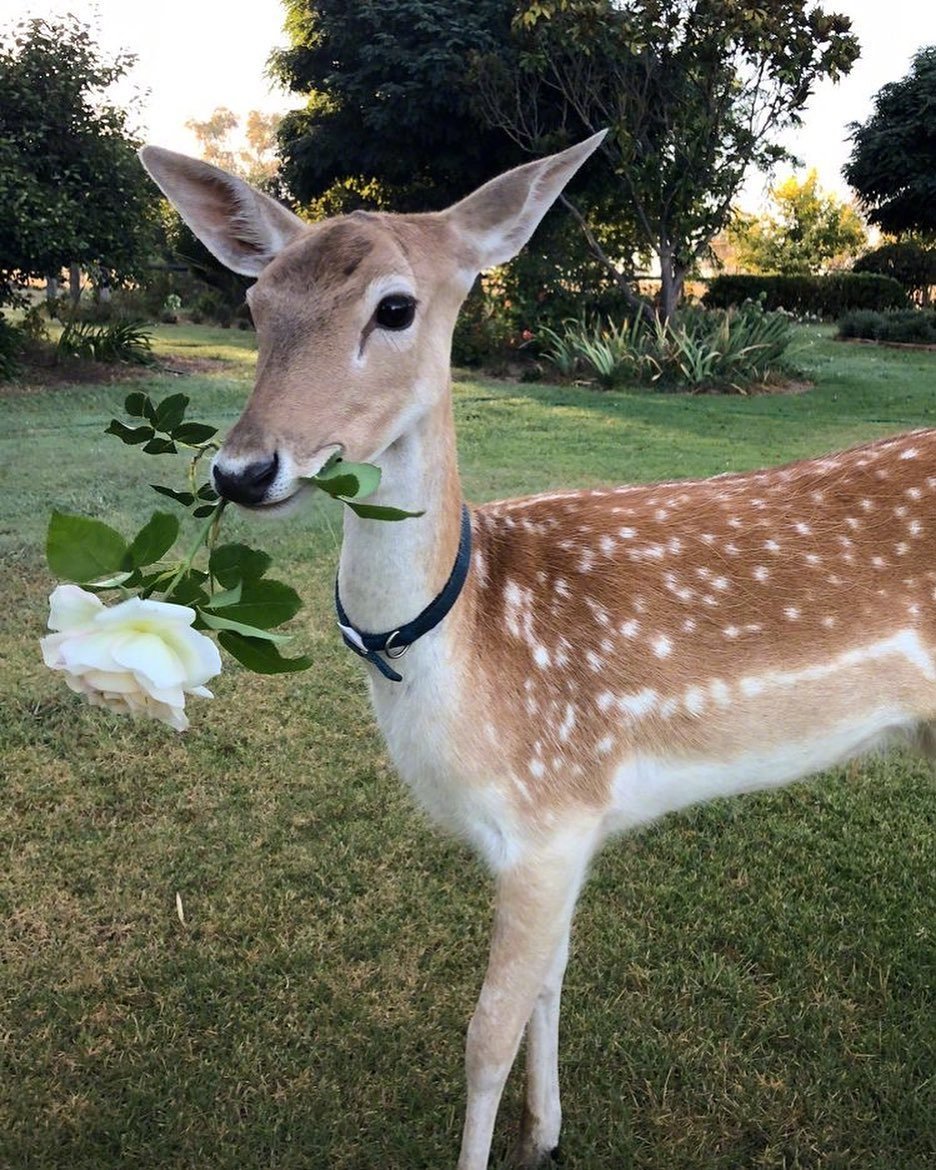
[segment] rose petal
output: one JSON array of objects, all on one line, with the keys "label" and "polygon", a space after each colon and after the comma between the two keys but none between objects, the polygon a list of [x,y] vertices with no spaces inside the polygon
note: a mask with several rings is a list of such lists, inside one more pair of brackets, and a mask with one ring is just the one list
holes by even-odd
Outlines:
[{"label": "rose petal", "polygon": [[97,614],[104,610],[104,606],[98,597],[72,584],[64,584],[56,587],[50,596],[50,613],[48,621],[48,629],[55,631],[67,631],[84,626],[93,621]]},{"label": "rose petal", "polygon": [[112,653],[114,660],[122,666],[147,679],[157,687],[177,686],[185,681],[186,673],[179,658],[157,633],[132,633],[113,646]]},{"label": "rose petal", "polygon": [[190,626],[195,618],[195,611],[191,608],[174,604],[133,597],[112,607],[103,609],[95,618],[95,625],[105,626],[143,623],[148,629],[150,621],[163,629],[166,625],[181,626]]},{"label": "rose petal", "polygon": [[221,671],[222,665],[219,651],[213,640],[200,632],[188,628],[182,629],[176,628],[167,636],[167,640],[184,665],[188,687],[200,685]]},{"label": "rose petal", "polygon": [[61,658],[66,667],[79,673],[92,669],[107,671],[119,670],[120,665],[113,656],[113,650],[120,640],[115,638],[113,632],[100,632],[67,635],[61,646]]},{"label": "rose petal", "polygon": [[62,643],[70,635],[63,633],[54,633],[40,638],[40,647],[45,665],[52,669],[64,669],[65,664],[61,652]]}]

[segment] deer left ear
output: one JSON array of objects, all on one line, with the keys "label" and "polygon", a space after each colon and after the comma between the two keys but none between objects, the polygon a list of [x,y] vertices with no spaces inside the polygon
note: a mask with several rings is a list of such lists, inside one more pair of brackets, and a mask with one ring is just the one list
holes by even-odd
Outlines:
[{"label": "deer left ear", "polygon": [[518,167],[490,181],[443,213],[471,249],[477,272],[505,263],[514,257],[528,241],[548,209],[579,168],[599,146],[608,131],[603,130],[565,151]]}]

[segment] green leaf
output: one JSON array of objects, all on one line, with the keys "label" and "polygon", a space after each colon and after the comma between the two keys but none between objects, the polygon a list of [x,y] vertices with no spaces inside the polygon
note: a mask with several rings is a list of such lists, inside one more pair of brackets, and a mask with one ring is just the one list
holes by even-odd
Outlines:
[{"label": "green leaf", "polygon": [[333,498],[353,497],[357,495],[360,482],[352,475],[342,475],[331,478],[323,482],[317,476],[311,478],[310,482]]},{"label": "green leaf", "polygon": [[194,518],[205,518],[218,510],[218,504],[207,504],[195,508],[192,514]]},{"label": "green leaf", "polygon": [[178,604],[199,608],[207,604],[209,600],[208,594],[202,587],[207,580],[208,575],[202,571],[192,569],[180,579],[173,588],[171,594],[167,595],[166,599]]},{"label": "green leaf", "polygon": [[97,591],[103,591],[115,588],[119,586],[133,586],[141,584],[143,580],[137,569],[129,570],[99,579],[83,583],[86,589]]},{"label": "green leaf", "polygon": [[150,486],[157,492],[167,497],[175,500],[184,506],[189,507],[195,502],[195,497],[192,493],[179,491],[160,485],[151,484]]},{"label": "green leaf", "polygon": [[140,391],[129,393],[125,400],[124,407],[127,414],[132,417],[146,418],[151,423],[155,423],[156,417],[156,411],[148,395]]},{"label": "green leaf", "polygon": [[210,603],[210,609],[216,610],[239,602],[242,594],[242,583],[238,582],[233,588],[215,592],[211,594]]},{"label": "green leaf", "polygon": [[153,454],[176,453],[177,449],[174,443],[170,440],[162,439],[157,437],[152,439],[142,448],[145,453]]},{"label": "green leaf", "polygon": [[356,514],[363,518],[387,521],[398,521],[410,518],[417,518],[425,514],[424,511],[413,512],[391,507],[357,503],[350,500],[343,500]]},{"label": "green leaf", "polygon": [[173,439],[186,444],[197,445],[204,443],[217,433],[218,428],[205,424],[194,422],[185,422],[180,425],[170,428]]},{"label": "green leaf", "polygon": [[281,582],[264,578],[244,583],[240,601],[225,608],[225,618],[264,630],[280,625],[294,616],[302,608],[302,601],[293,588]]},{"label": "green leaf", "polygon": [[209,560],[209,572],[222,585],[229,589],[241,581],[245,583],[257,581],[262,577],[272,563],[272,559],[268,554],[239,543],[231,543],[218,546],[212,550]]},{"label": "green leaf", "polygon": [[354,463],[338,460],[324,468],[310,481],[330,495],[354,498],[363,498],[373,493],[380,484],[381,472],[379,468],[371,464],[363,463]]},{"label": "green leaf", "polygon": [[221,631],[217,637],[221,646],[236,659],[249,669],[262,674],[270,674],[294,672],[307,669],[313,665],[313,660],[306,655],[284,660],[276,646],[269,642],[258,638],[246,637],[233,631]]},{"label": "green leaf", "polygon": [[49,521],[46,546],[46,558],[51,572],[57,577],[79,583],[83,583],[108,577],[123,571],[127,545],[123,537],[103,522],[85,517],[69,515],[54,510]]},{"label": "green leaf", "polygon": [[211,485],[210,483],[206,483],[197,490],[197,498],[200,500],[216,502],[219,498],[218,494]]},{"label": "green leaf", "polygon": [[182,424],[186,409],[191,399],[184,394],[177,393],[162,400],[156,407],[154,426],[158,430],[164,432],[171,432]]},{"label": "green leaf", "polygon": [[112,419],[105,431],[106,434],[113,434],[120,438],[125,444],[132,445],[141,444],[153,439],[154,431],[152,427],[147,425],[136,427],[127,426],[116,419]]},{"label": "green leaf", "polygon": [[147,523],[137,534],[131,543],[126,555],[126,567],[131,568],[142,568],[159,560],[174,544],[179,532],[179,522],[176,516],[167,513],[155,512]]},{"label": "green leaf", "polygon": [[290,635],[272,633],[266,630],[216,614],[203,607],[200,611],[200,617],[203,624],[209,628],[218,631],[232,631],[248,637],[271,642],[283,643],[291,639]]}]

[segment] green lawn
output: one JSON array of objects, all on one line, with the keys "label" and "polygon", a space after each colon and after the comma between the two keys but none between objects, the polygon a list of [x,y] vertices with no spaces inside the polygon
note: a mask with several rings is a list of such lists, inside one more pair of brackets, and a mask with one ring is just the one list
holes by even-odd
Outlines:
[{"label": "green lawn", "polygon": [[[228,666],[210,703],[193,701],[188,734],[111,718],[86,707],[42,666],[38,651],[51,584],[41,556],[46,517],[53,506],[98,515],[128,533],[159,501],[147,485],[172,474],[102,432],[127,385],[9,391],[0,400],[0,847],[0,1166],[18,1170],[110,1170],[136,1166],[196,1170],[431,1170],[454,1166],[462,1116],[462,1041],[483,971],[490,907],[489,881],[467,852],[427,827],[392,774],[370,719],[358,662],[339,645],[330,609],[340,516],[327,502],[280,526],[231,516],[229,532],[262,545],[308,601],[293,647],[313,654],[320,666],[305,674],[264,680]],[[936,1161],[933,1010],[936,794],[927,769],[897,756],[770,795],[744,798],[678,814],[606,848],[581,899],[563,1013],[564,1164],[567,1170],[924,1169]],[[808,394],[751,398],[660,396],[464,380],[456,393],[466,491],[475,500],[566,485],[705,474],[788,459],[932,421],[936,412],[936,354],[834,344],[825,330],[802,330],[801,364],[818,385]],[[229,425],[249,387],[251,334],[167,326],[159,330],[159,355],[216,359],[194,374],[149,373],[140,385],[156,395],[185,390],[203,418]],[[499,1157],[517,1130],[520,1084],[512,1077],[494,1142]]]}]

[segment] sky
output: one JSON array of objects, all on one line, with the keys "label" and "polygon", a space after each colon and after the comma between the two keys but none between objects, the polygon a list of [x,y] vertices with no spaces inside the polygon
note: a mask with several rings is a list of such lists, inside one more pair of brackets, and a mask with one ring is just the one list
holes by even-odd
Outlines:
[{"label": "sky", "polygon": [[[23,15],[50,16],[68,11],[95,24],[97,42],[112,53],[124,49],[139,57],[132,74],[132,88],[146,95],[138,122],[146,141],[188,153],[198,153],[196,138],[184,126],[188,119],[205,120],[217,106],[226,106],[243,117],[251,109],[280,113],[301,102],[273,87],[264,74],[270,50],[286,44],[280,0],[252,0],[249,8],[224,0],[159,0],[154,4],[131,0],[64,0],[60,5],[34,0],[0,0],[0,21],[3,25]],[[850,15],[863,52],[847,78],[837,84],[822,83],[809,101],[802,128],[783,141],[807,166],[817,168],[821,185],[847,199],[851,195],[839,172],[850,153],[847,124],[865,120],[872,109],[872,98],[882,85],[906,75],[914,50],[936,42],[936,2],[932,0],[822,0],[826,9]],[[764,197],[767,185],[761,176],[750,177],[739,202],[753,210]],[[123,102],[132,90],[114,93]]]}]

